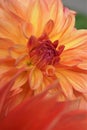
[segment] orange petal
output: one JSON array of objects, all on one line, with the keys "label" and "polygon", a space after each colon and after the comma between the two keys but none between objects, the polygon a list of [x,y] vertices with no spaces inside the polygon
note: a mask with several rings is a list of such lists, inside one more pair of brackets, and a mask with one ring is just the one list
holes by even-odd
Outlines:
[{"label": "orange petal", "polygon": [[15,44],[10,40],[5,38],[1,38],[0,36],[0,58],[6,58],[4,57],[9,56],[9,50],[8,52],[9,48],[10,48]]},{"label": "orange petal", "polygon": [[70,35],[74,29],[75,23],[75,12],[70,10],[69,9],[65,7],[64,10],[64,15],[65,13],[64,17],[65,15],[64,19],[64,23],[65,22],[62,30],[61,31],[60,42],[66,38],[69,36],[67,35]]},{"label": "orange petal", "polygon": [[7,72],[8,71],[9,71],[14,68],[15,60],[9,57],[8,58],[4,59],[6,58],[2,59],[0,59],[0,75],[2,75],[2,74]]},{"label": "orange petal", "polygon": [[54,21],[55,25],[54,29],[50,37],[52,40],[52,41],[56,41],[54,40],[57,39],[61,42],[59,43],[63,45],[62,42],[64,39],[68,37],[68,34],[69,36],[72,32],[74,28],[75,22],[75,13],[74,13],[70,10],[66,8],[63,8],[63,6],[59,4],[61,6],[59,7],[58,7],[57,11],[58,11],[56,16],[56,20],[55,23]]},{"label": "orange petal", "polygon": [[54,22],[55,24],[55,28],[54,31],[55,29],[59,31],[58,28],[60,28],[61,25],[63,21],[63,5],[61,1],[62,0],[45,0],[48,6],[49,10],[49,14],[50,20],[51,18]]},{"label": "orange petal", "polygon": [[77,47],[80,45],[81,45],[86,42],[87,42],[87,31],[85,30],[73,30],[70,35],[67,36],[69,37],[67,37],[62,40],[60,38],[60,44],[66,45],[65,46],[65,50]]},{"label": "orange petal", "polygon": [[5,10],[2,8],[0,8],[0,31],[1,29],[0,33],[0,37],[5,38],[7,38],[15,42],[15,43],[19,43],[23,44],[27,41],[26,40],[21,30],[21,26],[22,20],[20,20],[15,16],[9,12]]},{"label": "orange petal", "polygon": [[9,9],[9,11],[23,19],[26,19],[26,12],[28,8],[29,2],[31,0],[26,0],[26,2],[23,0],[19,0],[15,1],[11,0],[6,0],[8,1],[1,0],[0,3],[0,4],[4,9],[8,11]]},{"label": "orange petal", "polygon": [[3,108],[4,104],[5,106],[6,98],[8,94],[9,89],[11,88],[14,82],[14,80],[12,80],[8,82],[4,85],[3,86],[0,90],[0,119],[2,118],[2,113],[1,113],[3,110]]},{"label": "orange petal", "polygon": [[[86,73],[84,73],[84,71],[77,70],[79,71],[76,70],[76,73],[74,69],[74,71],[72,70],[64,70],[60,69],[56,71],[60,74],[61,73],[65,78],[67,82],[68,80],[67,84],[69,81],[69,83],[72,88],[70,89],[74,88],[74,90],[78,91],[76,92],[81,92],[82,94],[86,94],[87,92],[87,82],[86,84],[87,78]],[[63,86],[66,90],[67,86],[66,88],[67,85],[63,84]],[[68,96],[68,93],[67,94]]]},{"label": "orange petal", "polygon": [[87,128],[86,124],[87,120],[87,111],[81,111],[77,110],[79,111],[73,111],[62,116],[62,117],[59,122],[59,126],[58,128],[57,123],[54,129],[54,130],[58,130],[56,129],[59,128],[59,130],[78,130],[76,129],[80,130],[84,130],[82,129],[86,130]]},{"label": "orange petal", "polygon": [[[14,76],[10,77],[10,80],[5,80],[3,84],[1,84],[0,91],[0,104],[1,102],[0,107],[0,117],[1,119],[3,115],[4,107],[5,105],[7,100],[8,94],[10,91],[10,90],[12,87],[16,79],[22,71],[24,71],[23,67],[22,69],[18,70],[20,71],[15,71],[17,72]],[[2,78],[3,78],[3,77],[2,76]],[[5,116],[5,113],[4,114]]]},{"label": "orange petal", "polygon": [[[43,31],[43,28],[45,24],[48,20],[48,9],[46,4],[45,1],[40,0],[38,1],[39,0],[33,2],[32,0],[30,7],[29,5],[30,9],[27,11],[29,12],[28,15],[28,22],[29,20],[32,24],[34,28],[34,35],[40,36]],[[39,27],[40,24],[40,29]]]},{"label": "orange petal", "polygon": [[11,89],[12,90],[18,89],[18,88],[22,86],[27,82],[27,77],[28,79],[27,74],[27,72],[24,72],[20,74],[17,78],[14,84]]},{"label": "orange petal", "polygon": [[3,66],[5,65],[8,66],[12,66],[13,68],[15,61],[15,60],[10,57],[6,58],[0,59],[0,65],[4,65]]},{"label": "orange petal", "polygon": [[49,32],[52,32],[54,26],[54,22],[50,19],[46,24],[44,29],[44,33],[48,35],[51,33]]},{"label": "orange petal", "polygon": [[78,67],[82,69],[87,70],[87,60],[81,60],[83,61],[79,63],[78,66]]},{"label": "orange petal", "polygon": [[[84,37],[83,35],[83,37],[78,39],[77,40],[83,40],[83,41],[80,41],[82,42],[79,41],[77,44],[77,45],[80,43],[80,45],[78,46],[73,48],[67,49],[69,50],[64,50],[62,54],[61,53],[61,57],[60,64],[61,64],[69,66],[77,66],[83,69],[87,69],[86,64],[87,66],[87,49],[86,51],[87,46],[86,41],[86,36]],[[85,38],[84,40],[81,38],[85,37],[84,38]]]},{"label": "orange petal", "polygon": [[34,97],[26,102],[22,104],[21,104],[8,114],[6,118],[0,122],[0,129],[3,130],[13,130],[17,129],[22,130],[24,129],[29,130],[29,129],[36,130],[45,130],[43,129],[52,130],[71,130],[78,130],[76,129],[83,130],[81,129],[86,130],[87,128],[87,111],[79,111],[78,108],[78,102],[70,102],[72,103],[67,102],[63,103],[65,102],[60,103],[56,101],[56,97],[49,98],[45,97],[47,96],[47,91],[39,95]]},{"label": "orange petal", "polygon": [[[66,78],[66,76],[62,73],[60,72],[63,70],[59,71],[61,70],[56,70],[56,75],[58,79],[60,85],[64,95],[65,95],[65,100],[73,100],[75,97],[73,93],[73,88],[71,84]],[[61,98],[60,100],[62,100]]]},{"label": "orange petal", "polygon": [[0,38],[0,49],[7,49],[13,46],[14,45],[13,41],[10,40],[5,38]]},{"label": "orange petal", "polygon": [[46,68],[46,74],[49,76],[53,76],[55,73],[55,69],[52,65],[48,65]]},{"label": "orange petal", "polygon": [[[14,67],[11,68],[7,71],[4,73],[0,75],[0,82],[1,86],[5,85],[8,81],[9,83],[11,79],[17,72],[17,69]],[[0,86],[0,88],[1,88],[1,87]]]},{"label": "orange petal", "polygon": [[30,39],[28,38],[34,34],[34,29],[32,24],[31,23],[23,22],[22,27],[21,26],[24,36],[28,39]]}]

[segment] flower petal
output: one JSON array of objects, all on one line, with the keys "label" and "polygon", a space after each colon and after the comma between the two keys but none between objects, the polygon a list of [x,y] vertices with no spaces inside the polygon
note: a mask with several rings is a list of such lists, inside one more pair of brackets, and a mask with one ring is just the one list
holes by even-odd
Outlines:
[{"label": "flower petal", "polygon": [[65,130],[66,127],[66,130],[73,130],[82,129],[86,130],[87,128],[86,121],[87,123],[87,112],[85,111],[79,111],[78,108],[78,102],[70,102],[72,103],[67,102],[63,103],[65,102],[60,103],[56,101],[56,97],[48,98],[46,98],[47,94],[47,92],[45,92],[41,94],[37,96],[36,96],[24,103],[15,108],[12,112],[10,112],[6,118],[0,122],[0,129],[5,130],[13,130],[17,129],[22,130],[24,129],[29,130],[29,129],[36,130],[36,129],[41,130],[59,130]]},{"label": "flower petal", "polygon": [[57,13],[58,16],[55,17],[58,17],[54,23],[55,23],[55,27],[53,31],[53,34],[52,32],[50,39],[51,37],[52,41],[55,41],[55,39],[59,40],[59,41],[61,45],[66,45],[64,44],[63,43],[65,39],[66,38],[71,34],[74,29],[75,21],[75,13],[72,11],[66,8],[63,8],[62,5],[57,9],[59,9]]},{"label": "flower petal", "polygon": [[0,120],[2,117],[2,110],[4,109],[2,109],[6,101],[6,99],[9,89],[10,89],[14,82],[14,80],[10,80],[12,81],[6,82],[8,83],[4,85],[0,90]]},{"label": "flower petal", "polygon": [[[4,117],[3,116],[3,113],[4,107],[6,103],[8,95],[8,94],[10,91],[10,90],[12,87],[16,79],[22,71],[24,71],[23,67],[22,69],[21,69],[17,72],[16,70],[17,73],[12,77],[10,77],[10,80],[5,80],[4,83],[1,84],[0,91],[0,104],[1,102],[0,107],[0,118]],[[1,78],[1,77],[0,76],[0,78]],[[6,77],[5,76],[5,78],[6,78]],[[6,81],[7,81],[7,82],[6,83]],[[5,113],[4,114],[5,116]]]},{"label": "flower petal", "polygon": [[15,1],[11,0],[5,0],[7,1],[1,0],[0,3],[0,4],[4,9],[8,10],[19,17],[23,19],[26,19],[26,12],[28,8],[30,0],[26,0],[26,2],[23,0],[15,0],[17,1],[13,0]]},{"label": "flower petal", "polygon": [[[31,23],[33,25],[34,29],[34,34],[32,35],[36,34],[39,35],[42,31],[44,24],[43,25],[44,21],[47,21],[48,11],[47,6],[45,0],[44,1],[40,0],[35,1],[37,0],[30,1],[32,0],[26,0],[26,2],[23,0],[22,1],[20,0],[15,1],[11,0],[7,0],[9,1],[5,2],[5,7],[7,7],[9,11],[21,18],[26,22],[24,23]],[[37,27],[40,25],[40,29]],[[37,29],[38,28],[38,31]]]},{"label": "flower petal", "polygon": [[14,69],[14,66],[15,60],[9,57],[8,58],[4,59],[6,58],[0,59],[0,75],[2,75],[4,73],[8,72],[13,69]]},{"label": "flower petal", "polygon": [[[62,73],[60,72],[63,70],[59,71],[61,70],[57,70],[56,73],[56,75],[58,79],[60,85],[64,95],[65,95],[65,100],[71,100],[75,99],[75,95],[73,94],[73,90],[72,86],[68,80],[67,80],[65,75]],[[60,100],[62,101],[62,96]]]},{"label": "flower petal", "polygon": [[31,71],[30,72],[29,77],[29,81],[30,87],[32,90],[37,89],[39,88],[43,80],[43,76],[42,72],[38,69],[34,67],[33,67]]},{"label": "flower petal", "polygon": [[68,35],[69,36],[63,39],[64,40],[60,39],[60,44],[66,45],[65,46],[65,50],[77,47],[80,45],[81,45],[86,42],[87,42],[87,31],[85,30],[77,30],[75,29]]},{"label": "flower petal", "polygon": [[45,34],[49,35],[52,31],[54,26],[54,22],[50,19],[46,24],[44,30],[44,34]]},{"label": "flower petal", "polygon": [[17,89],[22,86],[27,82],[27,72],[24,72],[20,74],[17,78],[14,84],[11,89],[11,91]]},{"label": "flower petal", "polygon": [[[73,70],[75,71],[71,70],[67,70],[63,69],[65,70],[61,69],[58,69],[57,72],[57,76],[58,74],[58,73],[63,75],[65,77],[66,81],[67,84],[69,82],[71,88],[72,90],[72,88],[78,92],[82,92],[80,93],[85,94],[87,93],[87,82],[86,84],[87,78],[86,73],[84,71],[76,70],[77,71]],[[63,86],[66,90],[67,89],[67,85],[63,84]],[[67,93],[66,93],[67,95],[69,94]]]},{"label": "flower petal", "polygon": [[[87,49],[86,38],[86,34],[85,36],[79,37],[76,41],[79,41],[77,42],[76,43],[77,43],[76,46],[78,47],[71,48],[63,51],[62,55],[61,53],[61,57],[60,64],[61,64],[69,66],[77,66],[83,69],[87,69],[86,64],[87,66],[87,52],[86,47]],[[81,39],[83,41],[80,42]],[[75,43],[76,42],[74,41],[72,42]],[[81,45],[78,45],[79,44]]]},{"label": "flower petal", "polygon": [[2,8],[0,8],[0,37],[5,38],[7,38],[15,42],[15,43],[19,43],[23,44],[27,41],[26,40],[22,32],[21,27],[22,20],[20,20],[15,16],[9,12],[5,10]]}]

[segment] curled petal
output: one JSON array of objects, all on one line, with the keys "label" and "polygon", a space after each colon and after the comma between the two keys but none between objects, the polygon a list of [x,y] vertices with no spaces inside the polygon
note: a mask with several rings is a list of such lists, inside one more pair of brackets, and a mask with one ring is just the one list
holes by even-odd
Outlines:
[{"label": "curled petal", "polygon": [[49,76],[53,76],[55,73],[55,68],[53,66],[49,65],[48,65],[46,69],[46,74]]}]

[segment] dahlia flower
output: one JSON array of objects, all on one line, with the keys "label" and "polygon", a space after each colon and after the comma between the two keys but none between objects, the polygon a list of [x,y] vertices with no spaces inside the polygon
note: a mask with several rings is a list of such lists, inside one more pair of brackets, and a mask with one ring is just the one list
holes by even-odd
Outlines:
[{"label": "dahlia flower", "polygon": [[[63,6],[61,0],[4,0],[0,0],[0,104],[1,102],[0,109],[0,117],[1,119],[5,116],[14,108],[19,104],[32,97],[42,92],[49,87],[55,80],[58,83],[56,88],[51,89],[48,93],[48,98],[58,93],[57,100],[62,101],[79,99],[83,104],[87,99],[87,53],[87,30],[77,30],[75,27],[75,12]],[[86,103],[85,105],[84,107],[86,107]]]}]

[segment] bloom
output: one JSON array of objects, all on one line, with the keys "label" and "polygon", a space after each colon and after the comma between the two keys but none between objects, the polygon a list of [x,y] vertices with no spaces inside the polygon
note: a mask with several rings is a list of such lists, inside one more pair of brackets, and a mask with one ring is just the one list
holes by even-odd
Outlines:
[{"label": "bloom", "polygon": [[60,91],[62,92],[58,96],[59,101],[79,99],[80,97],[83,102],[87,99],[87,86],[86,82],[87,78],[87,52],[86,48],[87,36],[87,30],[78,30],[74,27],[75,25],[75,12],[64,7],[63,6],[61,0],[25,0],[10,0],[1,0],[0,3],[0,61],[0,79],[1,107],[0,106],[1,117],[5,116],[6,114],[19,104],[32,96],[42,92],[56,80],[58,80],[58,87],[49,92],[49,96],[55,94]]}]

